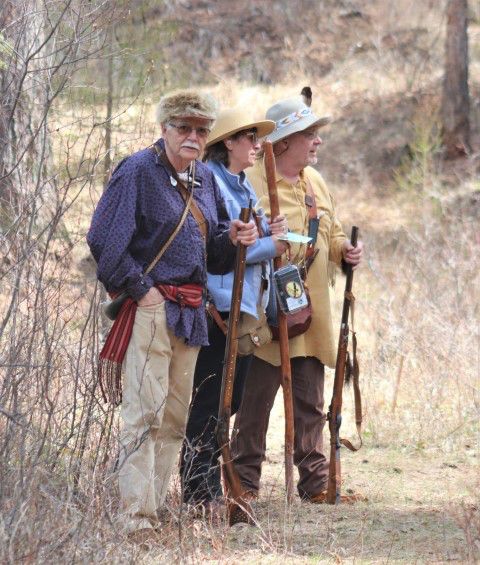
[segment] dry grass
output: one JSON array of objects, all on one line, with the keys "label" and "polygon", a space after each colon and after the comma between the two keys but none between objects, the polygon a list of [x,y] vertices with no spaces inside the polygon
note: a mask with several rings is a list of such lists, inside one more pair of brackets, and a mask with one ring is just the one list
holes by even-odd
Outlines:
[{"label": "dry grass", "polygon": [[[258,528],[228,527],[198,520],[179,507],[179,484],[172,484],[159,546],[146,553],[129,544],[115,526],[117,498],[114,469],[117,452],[118,415],[109,413],[99,400],[94,364],[102,331],[97,324],[98,293],[84,235],[101,190],[102,130],[92,128],[104,111],[99,107],[58,107],[59,130],[52,139],[60,180],[67,189],[63,229],[53,224],[42,253],[32,254],[15,314],[2,338],[1,474],[0,558],[4,562],[219,562],[232,563],[405,562],[477,562],[480,558],[479,470],[480,362],[479,298],[480,294],[480,195],[478,153],[459,164],[443,163],[436,153],[434,112],[439,65],[440,10],[433,2],[407,16],[408,1],[391,10],[383,2],[371,3],[370,24],[377,31],[357,54],[353,51],[314,84],[315,110],[334,114],[338,121],[327,131],[319,165],[337,198],[339,214],[347,232],[354,223],[360,226],[367,252],[364,266],[355,274],[356,326],[359,337],[365,417],[365,446],[358,455],[343,454],[345,488],[361,491],[369,500],[352,507],[321,507],[295,502],[290,510],[284,503],[281,401],[276,404],[268,439],[268,458],[264,468],[263,486],[257,508]],[[114,161],[154,139],[153,100],[144,97],[114,120]],[[211,90],[224,103],[248,105],[259,117],[274,100],[296,93],[303,76],[289,77],[279,86],[250,86],[227,78]],[[385,38],[395,29],[428,27],[428,57],[422,57],[424,33],[406,42],[414,52],[401,60]],[[353,436],[352,405],[346,393],[344,434]],[[85,174],[71,185],[62,162]],[[2,318],[13,282],[7,276],[2,292]],[[339,313],[343,281],[339,276],[333,298]],[[472,84],[478,91],[480,68],[472,61]],[[395,152],[408,142],[412,148],[410,161]],[[472,51],[478,50],[479,26],[472,26]],[[473,121],[478,136],[480,115],[474,100]],[[392,164],[399,170],[396,183],[391,173]],[[367,40],[358,27],[358,42]]]}]

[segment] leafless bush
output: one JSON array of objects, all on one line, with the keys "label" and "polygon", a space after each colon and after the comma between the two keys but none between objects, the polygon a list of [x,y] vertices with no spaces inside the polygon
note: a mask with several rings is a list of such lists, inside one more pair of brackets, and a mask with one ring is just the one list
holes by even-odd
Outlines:
[{"label": "leafless bush", "polygon": [[104,49],[105,33],[115,13],[110,2],[56,1],[5,2],[0,9],[1,56],[0,63],[0,131],[1,245],[2,251],[0,309],[1,376],[0,393],[0,505],[2,510],[0,556],[1,561],[16,562],[21,559],[48,560],[62,553],[62,549],[85,525],[85,517],[109,511],[98,505],[98,496],[107,489],[105,469],[113,464],[112,437],[116,428],[113,416],[99,401],[95,364],[98,342],[96,288],[74,271],[74,255],[80,234],[67,225],[68,214],[79,195],[95,182],[97,166],[102,156],[104,140],[91,127],[82,138],[63,138],[66,161],[60,165],[54,158],[50,135],[55,128],[55,109],[60,97],[65,96],[74,73]]},{"label": "leafless bush", "polygon": [[[127,35],[126,29],[110,34],[116,15],[110,2],[99,0],[25,0],[4,2],[0,8],[0,358],[0,558],[2,562],[131,561],[140,557],[115,530],[116,494],[115,477],[117,418],[99,399],[95,360],[104,328],[98,328],[98,287],[82,240],[110,165],[104,159],[107,152],[113,160],[152,139],[148,99],[142,97],[115,125],[110,143],[104,141],[105,115],[114,120],[130,103],[145,77],[122,90],[123,108],[106,109],[107,61],[113,61],[110,72],[129,74],[123,59],[112,58],[112,42]],[[429,143],[420,147],[409,169],[402,171],[403,184],[388,204],[372,197],[375,215],[371,230],[365,229],[368,267],[359,271],[357,305],[367,419],[367,449],[374,445],[403,445],[421,451],[430,445],[453,453],[460,441],[475,446],[480,402],[478,386],[478,293],[479,283],[478,182],[473,179],[459,187],[445,189]],[[180,507],[178,483],[170,491],[160,546],[151,555],[152,560],[203,560],[206,554],[218,560],[229,550],[232,561],[252,548],[283,558],[295,550],[299,556],[316,555],[325,547],[340,559],[333,515],[299,505],[290,516],[282,503],[281,469],[277,478],[281,486],[259,501],[260,530],[228,534],[223,524],[205,524]],[[222,69],[268,82],[298,63],[296,50],[310,54],[297,70],[304,72],[317,71],[331,37],[319,46],[302,36],[300,45],[278,35],[259,3],[247,3],[248,21],[265,25],[260,34],[238,38],[241,56],[224,60]],[[190,21],[201,48],[192,55],[194,66],[202,54],[222,55],[238,50],[216,32],[225,14],[212,21],[204,10],[204,20],[192,18],[188,1],[149,4],[171,16],[170,33],[174,39],[181,27],[171,14],[179,9]],[[404,64],[395,60],[402,37],[396,35],[392,49],[386,44],[362,66],[355,63],[369,87],[390,74],[400,78],[418,63],[420,72],[428,75],[431,61],[416,51]],[[297,85],[271,88],[269,101],[262,99],[262,89],[249,94],[260,115],[271,102],[297,91]],[[362,90],[345,63],[337,66],[338,91],[345,97]],[[367,26],[370,3],[359,3],[363,16],[354,15],[353,3],[341,2],[346,30],[359,29],[349,21]],[[474,549],[478,535],[478,513],[465,505],[462,526]],[[285,6],[289,23],[296,19],[294,4],[281,1],[273,12],[278,24]],[[164,67],[157,88],[171,86],[179,69]],[[244,88],[233,80],[223,98],[226,104]],[[396,224],[382,217],[397,208],[404,212],[404,220]],[[279,57],[267,59],[251,46],[260,42]],[[148,3],[131,15],[149,20]],[[190,27],[177,53],[193,42]],[[399,7],[385,24],[395,28]],[[305,516],[314,524],[305,541]],[[291,58],[278,67],[267,66],[286,55]],[[316,15],[320,32],[320,17],[335,18],[337,13]],[[358,523],[368,523],[362,510],[358,510]],[[322,9],[338,4],[330,1],[321,2]],[[356,216],[341,216],[346,226]],[[423,32],[415,46],[425,47]],[[349,197],[339,194],[340,209]],[[373,73],[369,65],[374,58],[378,63]],[[309,0],[312,11],[319,4]],[[160,64],[169,63],[161,53]]]}]

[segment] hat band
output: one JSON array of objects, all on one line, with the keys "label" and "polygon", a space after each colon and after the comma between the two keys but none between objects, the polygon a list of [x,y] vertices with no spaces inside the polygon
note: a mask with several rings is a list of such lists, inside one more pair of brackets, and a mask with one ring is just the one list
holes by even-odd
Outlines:
[{"label": "hat band", "polygon": [[295,112],[287,116],[280,121],[276,122],[276,126],[277,130],[287,126],[295,122],[312,114],[311,108],[307,107],[303,109]]}]

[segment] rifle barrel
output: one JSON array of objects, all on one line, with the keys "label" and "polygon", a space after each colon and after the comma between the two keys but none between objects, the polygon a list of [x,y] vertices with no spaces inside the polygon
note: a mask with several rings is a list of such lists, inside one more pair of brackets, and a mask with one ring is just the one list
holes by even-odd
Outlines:
[{"label": "rifle barrel", "polygon": [[[352,289],[353,279],[353,269],[351,264],[347,263],[346,266],[346,274],[345,295],[344,300],[341,320],[342,324],[348,324],[348,316],[351,302],[350,295]],[[357,246],[359,228],[353,225],[350,240],[353,247]]]},{"label": "rifle barrel", "polygon": [[[347,264],[345,289],[341,323],[338,346],[332,398],[328,414],[330,435],[330,443],[331,447],[330,451],[329,474],[327,494],[327,502],[330,504],[338,504],[341,499],[341,464],[340,451],[341,447],[340,436],[340,430],[342,419],[342,396],[345,377],[349,332],[348,320],[351,303],[351,293],[353,281],[353,269],[351,264]],[[356,247],[358,239],[358,227],[353,225],[351,235],[351,244]]]},{"label": "rifle barrel", "polygon": [[[247,502],[242,500],[244,492],[239,476],[233,464],[230,447],[229,426],[238,347],[237,330],[240,314],[244,275],[246,263],[246,246],[238,241],[237,245],[234,274],[234,278],[230,308],[223,369],[221,391],[216,436],[222,457],[222,462],[227,494],[229,498],[227,502],[229,525],[239,522],[251,522],[251,510]],[[242,208],[240,214],[240,220],[246,224],[250,219],[252,208],[252,202],[250,199],[249,208]]]}]

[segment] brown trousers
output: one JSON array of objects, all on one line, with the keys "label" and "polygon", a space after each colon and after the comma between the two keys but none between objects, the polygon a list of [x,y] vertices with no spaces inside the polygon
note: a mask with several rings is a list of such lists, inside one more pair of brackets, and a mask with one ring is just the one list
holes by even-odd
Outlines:
[{"label": "brown trousers", "polygon": [[[324,403],[324,365],[315,357],[297,357],[291,359],[292,387],[294,406],[294,462],[299,472],[299,481],[297,486],[300,497],[307,498],[315,495],[327,488],[328,474],[328,462],[323,450],[323,429],[327,418],[323,411]],[[236,468],[245,487],[249,490],[257,492],[260,486],[261,464],[265,459],[266,437],[270,414],[276,395],[281,383],[281,374],[280,367],[276,367],[255,357],[247,377],[241,407],[236,417],[232,445]]]}]

